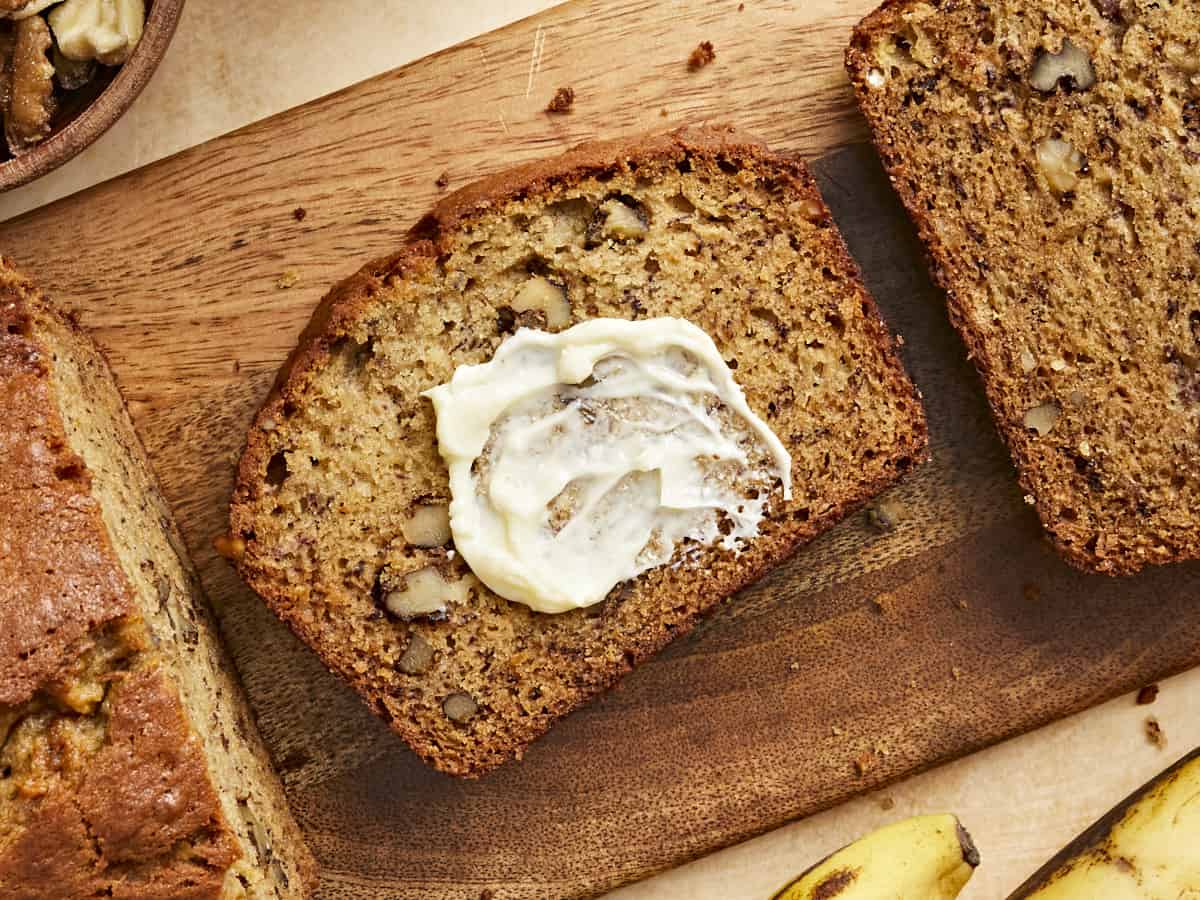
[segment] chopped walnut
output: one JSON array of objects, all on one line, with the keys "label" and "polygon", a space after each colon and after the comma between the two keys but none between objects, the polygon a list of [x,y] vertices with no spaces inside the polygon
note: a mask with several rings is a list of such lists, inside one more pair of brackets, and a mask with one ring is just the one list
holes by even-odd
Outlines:
[{"label": "chopped walnut", "polygon": [[52,53],[52,60],[55,71],[55,77],[62,90],[71,91],[77,90],[87,85],[95,75],[96,69],[96,63],[91,60],[81,61],[68,59],[56,46]]},{"label": "chopped walnut", "polygon": [[553,114],[563,114],[567,113],[572,109],[575,99],[575,91],[571,86],[559,87],[553,97],[546,107],[546,112]]},{"label": "chopped walnut", "polygon": [[1043,52],[1038,58],[1029,76],[1030,84],[1037,90],[1044,93],[1051,93],[1060,88],[1068,92],[1089,90],[1095,83],[1096,77],[1088,53],[1075,46],[1069,39],[1063,41],[1061,50],[1057,53]]},{"label": "chopped walnut", "polygon": [[700,43],[691,53],[688,60],[688,68],[694,71],[703,68],[712,63],[715,59],[715,51],[712,42],[707,40]]},{"label": "chopped walnut", "polygon": [[546,328],[557,331],[563,328],[570,322],[571,308],[564,287],[540,276],[536,276],[529,279],[520,289],[510,304],[511,309],[518,313],[529,312],[543,314]]},{"label": "chopped walnut", "polygon": [[434,661],[435,653],[433,648],[424,637],[415,633],[410,639],[408,646],[398,662],[397,666],[403,674],[414,675],[422,674],[430,669]]},{"label": "chopped walnut", "polygon": [[388,578],[382,575],[378,598],[386,612],[396,618],[407,621],[425,618],[435,620],[445,618],[450,607],[464,605],[468,601],[471,589],[478,583],[471,574],[454,577],[443,574],[436,566],[429,565],[406,574],[392,587],[387,584]]},{"label": "chopped walnut", "polygon": [[443,711],[447,718],[456,723],[462,724],[470,720],[478,711],[478,704],[470,695],[464,692],[457,692],[446,697],[443,703]]},{"label": "chopped walnut", "polygon": [[142,37],[146,16],[144,0],[66,0],[56,6],[47,16],[58,45],[65,56],[77,60],[95,60],[106,65],[119,65],[126,61]]},{"label": "chopped walnut", "polygon": [[1165,748],[1167,743],[1165,734],[1159,722],[1156,717],[1152,716],[1146,718],[1144,725],[1147,739],[1154,747],[1161,750]]},{"label": "chopped walnut", "polygon": [[422,548],[437,548],[449,543],[452,537],[448,505],[444,503],[418,504],[410,510],[408,517],[401,524],[402,530],[407,541],[414,546]]},{"label": "chopped walnut", "polygon": [[1060,194],[1073,190],[1078,184],[1079,176],[1085,165],[1085,160],[1082,154],[1069,143],[1060,139],[1050,138],[1040,142],[1036,148],[1036,155],[1039,168],[1054,191]]},{"label": "chopped walnut", "polygon": [[1023,422],[1026,429],[1034,431],[1040,436],[1045,436],[1053,429],[1059,417],[1061,410],[1057,403],[1050,402],[1031,408],[1025,413]]},{"label": "chopped walnut", "polygon": [[49,28],[42,18],[34,16],[16,22],[9,74],[10,81],[4,111],[5,129],[8,146],[13,155],[23,153],[50,134],[51,119],[55,109],[54,86],[55,69],[48,56],[53,44]]}]

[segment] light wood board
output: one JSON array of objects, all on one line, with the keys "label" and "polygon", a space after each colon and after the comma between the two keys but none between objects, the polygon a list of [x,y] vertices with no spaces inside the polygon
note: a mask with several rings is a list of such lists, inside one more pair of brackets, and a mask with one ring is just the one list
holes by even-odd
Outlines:
[{"label": "light wood board", "polygon": [[[83,316],[109,351],[148,449],[197,559],[303,826],[323,866],[324,897],[583,897],[641,877],[1200,662],[1200,566],[1177,566],[1121,582],[1075,574],[1045,548],[988,418],[978,384],[923,272],[918,249],[864,138],[841,68],[841,49],[869,2],[701,2],[577,2],[287,113],[0,226],[0,248]],[[223,527],[233,465],[250,417],[321,293],[367,258],[385,253],[440,193],[434,182],[445,171],[452,185],[591,137],[704,120],[729,120],[785,151],[814,159],[823,189],[889,321],[906,336],[905,357],[928,402],[934,458],[894,492],[904,514],[896,532],[880,536],[858,516],[819,540],[597,703],[562,723],[517,763],[478,783],[459,782],[429,771],[265,611],[209,546]],[[541,110],[560,84],[577,90],[575,112],[552,118]],[[716,45],[717,61],[697,73],[685,66],[690,49],[706,38]]]}]

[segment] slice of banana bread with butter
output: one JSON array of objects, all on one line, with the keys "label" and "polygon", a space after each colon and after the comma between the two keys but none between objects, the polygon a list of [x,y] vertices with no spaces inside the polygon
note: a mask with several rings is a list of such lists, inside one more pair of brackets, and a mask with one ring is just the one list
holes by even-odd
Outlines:
[{"label": "slice of banana bread with butter", "polygon": [[1056,548],[1074,565],[1097,572],[1125,575],[1153,563],[1200,558],[1200,84],[1200,1],[1157,3],[1140,0],[998,0],[986,3],[889,2],[859,25],[846,57],[850,75],[886,166],[929,251],[933,273],[947,293],[950,312],[984,381],[994,415],[1019,469],[1021,482]]},{"label": "slice of banana bread with butter", "polygon": [[22,277],[0,259],[0,535],[0,897],[26,900],[101,897],[159,900],[215,898],[298,898],[307,896],[316,874],[215,630],[168,506],[159,493],[108,366],[95,344],[69,319],[59,313]]},{"label": "slice of banana bread with butter", "polygon": [[231,541],[242,577],[425,759],[446,772],[475,777],[523,750],[552,724],[695,624],[698,618],[894,480],[923,457],[927,434],[919,399],[806,168],[728,129],[704,128],[592,144],[482,181],[446,199],[413,230],[402,249],[336,287],[321,305],[254,422],[231,508]]}]

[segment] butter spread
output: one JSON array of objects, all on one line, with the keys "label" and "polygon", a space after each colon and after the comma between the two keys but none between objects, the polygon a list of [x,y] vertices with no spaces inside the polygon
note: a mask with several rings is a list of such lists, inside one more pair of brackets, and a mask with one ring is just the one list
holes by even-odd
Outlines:
[{"label": "butter spread", "polygon": [[459,367],[449,382],[426,392],[436,411],[439,449],[449,468],[451,492],[450,521],[455,546],[477,577],[500,596],[547,614],[596,605],[619,583],[671,561],[681,543],[737,550],[757,533],[770,492],[781,483],[784,499],[791,497],[791,457],[774,433],[754,414],[712,339],[698,327],[677,317],[646,320],[593,319],[556,334],[522,328],[501,345],[489,363]]}]

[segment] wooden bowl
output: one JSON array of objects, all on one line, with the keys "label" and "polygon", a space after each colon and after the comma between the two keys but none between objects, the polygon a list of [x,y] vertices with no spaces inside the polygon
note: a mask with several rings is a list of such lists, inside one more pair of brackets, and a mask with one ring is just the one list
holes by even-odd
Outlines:
[{"label": "wooden bowl", "polygon": [[130,57],[123,65],[97,77],[92,84],[66,95],[56,116],[52,132],[46,139],[19,156],[0,162],[0,192],[28,183],[65,163],[97,139],[120,118],[141,92],[160,63],[173,36],[184,6],[184,0],[151,0],[143,35]]}]

